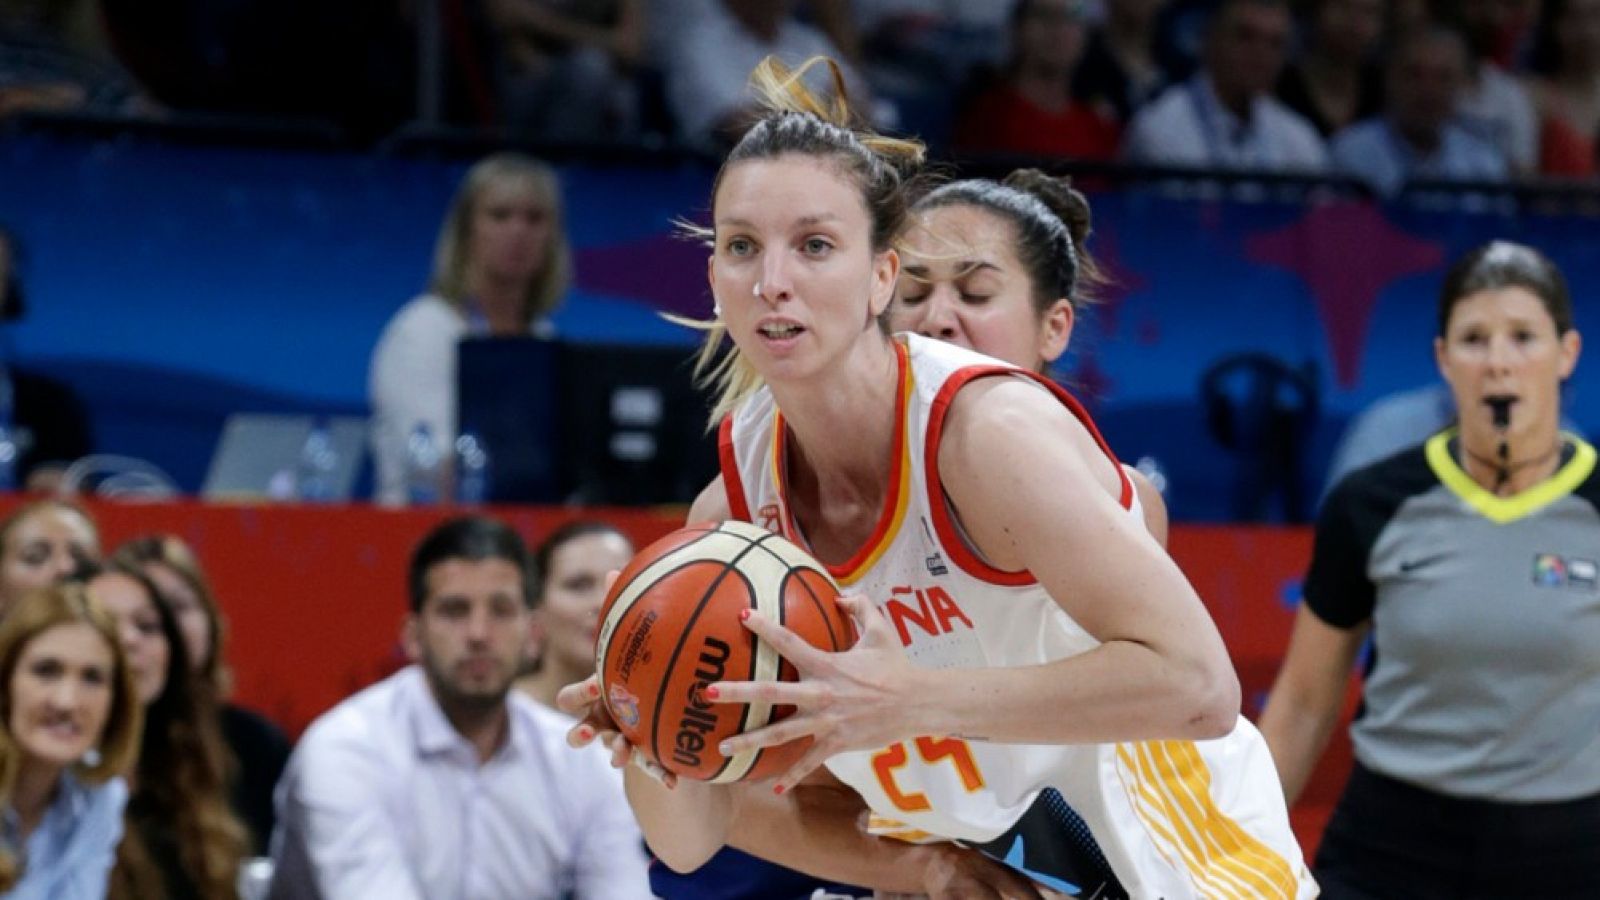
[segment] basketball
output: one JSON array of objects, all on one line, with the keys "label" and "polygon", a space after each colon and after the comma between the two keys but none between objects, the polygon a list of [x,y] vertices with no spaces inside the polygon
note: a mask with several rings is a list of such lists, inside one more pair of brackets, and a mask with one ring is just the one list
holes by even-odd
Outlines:
[{"label": "basketball", "polygon": [[601,608],[596,654],[602,701],[625,737],[646,757],[681,777],[720,783],[770,778],[796,762],[811,743],[809,738],[726,758],[716,749],[723,739],[768,725],[794,712],[793,707],[709,702],[701,695],[705,685],[720,681],[795,681],[798,673],[775,650],[744,627],[738,616],[743,609],[755,610],[780,623],[816,647],[834,652],[846,649],[852,641],[852,624],[835,602],[840,591],[820,562],[782,537],[746,522],[685,526],[639,552],[615,581]]}]

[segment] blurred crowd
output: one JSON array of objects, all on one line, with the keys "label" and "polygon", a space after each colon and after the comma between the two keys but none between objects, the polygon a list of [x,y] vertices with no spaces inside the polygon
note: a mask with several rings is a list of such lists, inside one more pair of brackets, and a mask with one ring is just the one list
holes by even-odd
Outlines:
[{"label": "blurred crowd", "polygon": [[752,102],[744,78],[759,59],[773,53],[793,63],[822,54],[838,61],[851,92],[880,128],[914,134],[951,153],[1357,176],[1385,193],[1410,180],[1593,179],[1600,122],[1600,0],[1029,0],[959,3],[948,0],[398,0],[357,4],[92,0],[4,0],[0,7],[0,113],[41,109],[152,116],[215,112],[332,121],[356,133],[381,134],[423,117],[536,141],[666,143],[712,148],[737,135]]}]

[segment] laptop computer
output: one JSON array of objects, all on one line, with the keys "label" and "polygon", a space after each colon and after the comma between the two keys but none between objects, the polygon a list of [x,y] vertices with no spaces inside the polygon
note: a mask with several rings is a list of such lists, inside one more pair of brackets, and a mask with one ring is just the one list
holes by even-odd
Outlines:
[{"label": "laptop computer", "polygon": [[[295,479],[303,448],[318,418],[310,415],[243,413],[228,416],[201,490],[202,497],[214,500],[294,500],[298,494]],[[368,419],[352,416],[325,417],[336,460],[327,477],[326,501],[345,501],[351,497],[367,448]]]}]

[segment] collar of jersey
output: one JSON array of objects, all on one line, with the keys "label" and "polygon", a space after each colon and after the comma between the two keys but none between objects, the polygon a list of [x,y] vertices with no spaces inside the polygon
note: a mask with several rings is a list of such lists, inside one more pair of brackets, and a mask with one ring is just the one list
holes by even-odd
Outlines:
[{"label": "collar of jersey", "polygon": [[1449,443],[1458,435],[1458,428],[1451,427],[1435,435],[1426,442],[1425,451],[1430,468],[1445,486],[1485,517],[1497,524],[1507,524],[1528,516],[1569,494],[1585,481],[1595,469],[1597,454],[1595,448],[1574,434],[1562,432],[1563,441],[1574,446],[1575,450],[1571,458],[1550,477],[1534,486],[1509,497],[1497,496],[1477,483],[1461,467],[1449,449]]},{"label": "collar of jersey", "polygon": [[[911,464],[908,434],[909,400],[914,383],[908,350],[904,342],[895,339],[892,343],[897,359],[899,383],[896,399],[894,445],[889,483],[890,493],[874,532],[849,560],[839,565],[824,562],[825,567],[838,583],[847,586],[859,580],[885,553],[904,520],[911,492]],[[771,462],[773,483],[779,497],[784,535],[810,552],[810,548],[793,517],[788,500],[787,481],[786,427],[780,411],[774,418]]]}]

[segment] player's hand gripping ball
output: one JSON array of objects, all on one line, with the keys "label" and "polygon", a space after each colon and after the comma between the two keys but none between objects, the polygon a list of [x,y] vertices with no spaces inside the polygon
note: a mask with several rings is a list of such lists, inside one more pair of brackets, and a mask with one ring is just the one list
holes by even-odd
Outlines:
[{"label": "player's hand gripping ball", "polygon": [[748,523],[729,521],[682,528],[641,550],[614,582],[601,609],[596,654],[601,699],[625,738],[648,759],[681,777],[720,783],[776,777],[800,759],[812,740],[807,738],[726,758],[717,749],[723,739],[776,722],[795,711],[787,706],[709,702],[702,693],[706,685],[721,681],[795,681],[798,673],[774,649],[743,626],[738,615],[745,609],[760,611],[820,649],[836,652],[847,649],[854,640],[852,625],[837,604],[838,588],[821,563],[784,538]]}]

